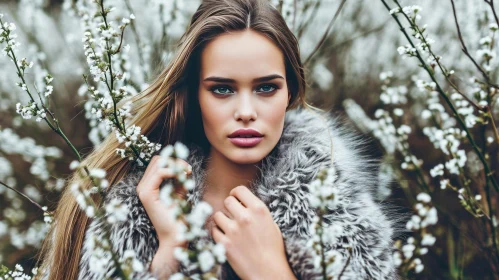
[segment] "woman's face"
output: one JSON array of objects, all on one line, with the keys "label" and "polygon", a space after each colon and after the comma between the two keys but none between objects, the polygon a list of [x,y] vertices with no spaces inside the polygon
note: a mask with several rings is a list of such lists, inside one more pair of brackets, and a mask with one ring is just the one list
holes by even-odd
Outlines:
[{"label": "woman's face", "polygon": [[[250,164],[259,162],[274,148],[281,136],[283,128],[286,109],[290,98],[286,82],[284,56],[280,49],[268,38],[252,30],[246,30],[237,32],[225,33],[219,36],[207,44],[201,55],[201,69],[198,96],[202,117],[204,131],[212,149],[211,153],[217,153],[238,164]],[[252,129],[259,133],[257,138],[254,132],[239,133],[238,129]]]}]

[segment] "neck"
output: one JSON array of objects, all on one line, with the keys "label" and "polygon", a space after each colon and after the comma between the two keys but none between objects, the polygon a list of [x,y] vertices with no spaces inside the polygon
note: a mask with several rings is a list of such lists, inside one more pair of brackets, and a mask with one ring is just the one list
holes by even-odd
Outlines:
[{"label": "neck", "polygon": [[213,199],[223,199],[229,196],[230,191],[234,188],[240,185],[251,187],[252,181],[256,178],[258,171],[258,164],[241,164],[235,163],[211,147],[209,156],[206,165],[206,176],[205,180],[206,188],[203,197]]}]

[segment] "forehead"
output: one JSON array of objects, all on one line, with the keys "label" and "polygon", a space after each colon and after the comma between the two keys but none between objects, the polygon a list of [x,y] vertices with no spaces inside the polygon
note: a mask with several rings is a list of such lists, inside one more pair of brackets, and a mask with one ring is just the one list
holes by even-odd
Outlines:
[{"label": "forehead", "polygon": [[207,44],[201,55],[201,78],[214,75],[244,80],[273,73],[285,75],[284,57],[282,51],[272,40],[257,32],[250,30],[241,31],[226,33],[218,36]]}]

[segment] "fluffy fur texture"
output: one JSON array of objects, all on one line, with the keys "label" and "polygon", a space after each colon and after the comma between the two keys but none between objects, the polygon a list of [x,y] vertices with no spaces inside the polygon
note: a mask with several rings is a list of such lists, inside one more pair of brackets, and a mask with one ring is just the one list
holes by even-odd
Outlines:
[{"label": "fluffy fur texture", "polygon": [[[282,137],[276,146],[262,162],[260,173],[250,190],[267,205],[282,232],[289,264],[298,279],[322,279],[320,272],[314,268],[311,248],[305,246],[314,212],[307,199],[309,185],[321,167],[335,165],[336,173],[335,187],[339,190],[340,198],[338,207],[328,212],[325,221],[331,225],[340,226],[343,231],[337,244],[327,244],[326,250],[335,250],[343,255],[344,269],[341,279],[398,279],[397,271],[391,259],[393,248],[394,224],[395,218],[384,204],[375,200],[375,194],[381,183],[386,185],[386,180],[380,182],[378,174],[379,167],[377,161],[363,154],[367,139],[357,134],[343,124],[340,117],[303,109],[296,109],[287,112]],[[128,221],[113,225],[111,232],[111,241],[119,257],[126,250],[131,248],[142,263],[147,264],[151,261],[158,248],[157,235],[136,193],[136,187],[144,172],[143,168],[137,167],[111,188],[106,196],[105,202],[117,197],[131,209]],[[206,157],[196,146],[190,145],[190,154],[187,160],[193,167],[193,177],[197,185],[188,195],[188,200],[195,204],[201,200],[204,189],[203,182],[205,175],[203,167]],[[90,257],[89,245],[93,236],[102,236],[103,224],[101,220],[94,219],[87,229],[81,257],[79,279],[84,280],[105,278],[106,276],[93,274],[89,269]],[[220,270],[219,279],[239,279],[227,261]],[[152,274],[145,272],[140,275],[133,275],[133,279],[145,279],[154,278]],[[113,275],[114,269],[106,267],[109,276]],[[331,151],[333,151],[333,161],[331,161]]]}]

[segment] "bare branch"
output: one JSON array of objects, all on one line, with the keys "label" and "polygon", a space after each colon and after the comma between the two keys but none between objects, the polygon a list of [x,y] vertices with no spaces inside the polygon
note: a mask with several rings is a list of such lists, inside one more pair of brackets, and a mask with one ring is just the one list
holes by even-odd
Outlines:
[{"label": "bare branch", "polygon": [[334,16],[330,22],[326,30],[321,39],[309,56],[307,58],[303,64],[306,65],[307,65],[313,56],[320,48],[325,41],[333,25],[336,20],[346,1],[347,0],[342,0]]},{"label": "bare branch", "polygon": [[0,184],[8,188],[9,189],[14,191],[28,200],[37,207],[44,212],[43,207],[38,204],[38,203],[34,201],[26,195],[23,193],[9,186],[1,181],[0,180]]}]

